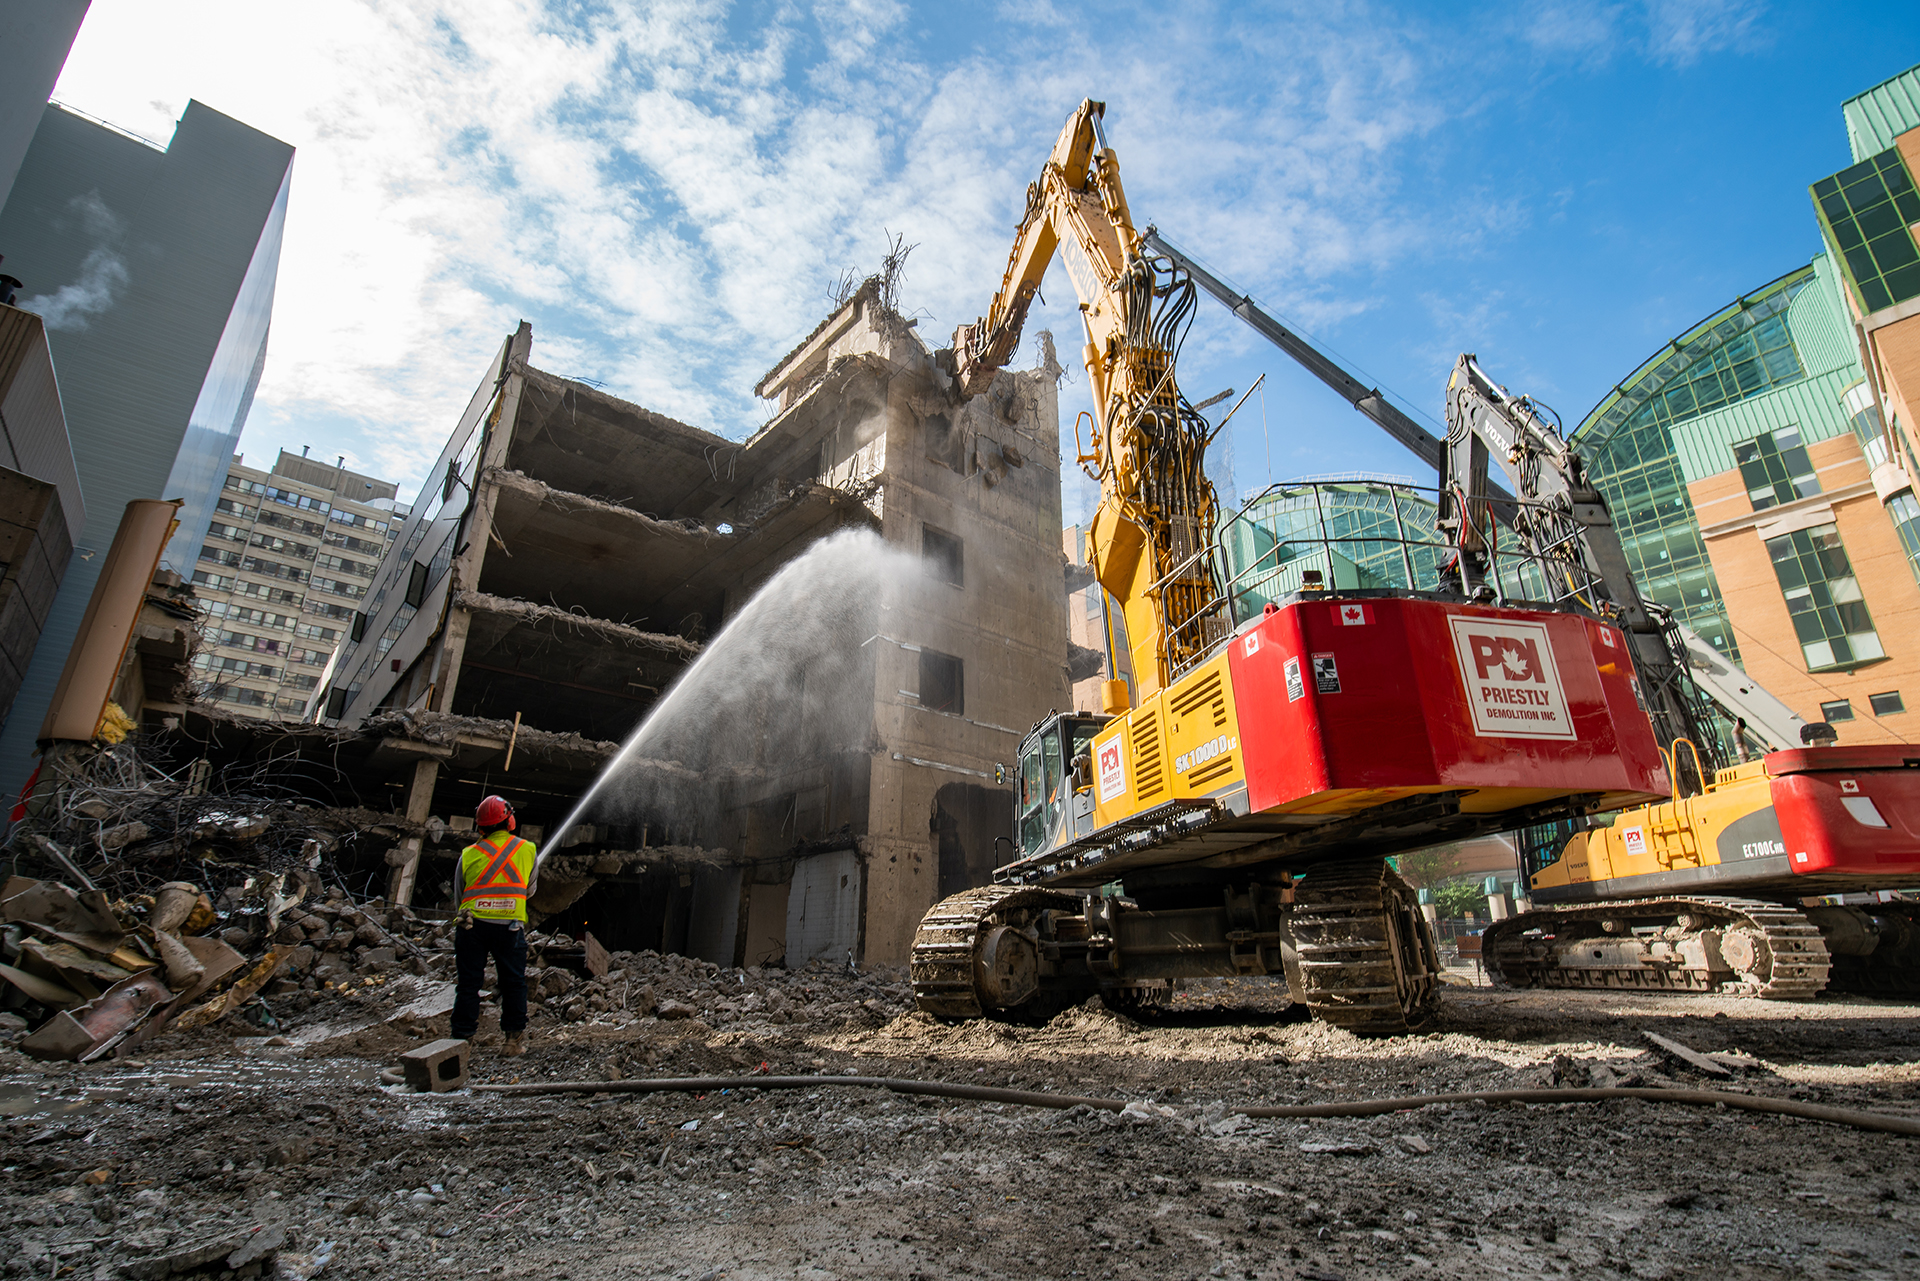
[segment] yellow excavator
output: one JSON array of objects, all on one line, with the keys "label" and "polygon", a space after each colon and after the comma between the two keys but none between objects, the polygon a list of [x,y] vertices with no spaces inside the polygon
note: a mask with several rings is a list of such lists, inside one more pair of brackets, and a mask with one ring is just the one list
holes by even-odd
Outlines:
[{"label": "yellow excavator", "polygon": [[[1881,892],[1920,885],[1920,744],[1837,745],[1832,726],[1805,722],[1665,610],[1642,600],[1585,464],[1544,407],[1493,382],[1472,355],[1462,355],[1447,384],[1447,439],[1432,437],[1351,373],[1149,229],[1145,243],[1440,472],[1440,523],[1448,532],[1462,591],[1501,593],[1493,549],[1504,543],[1549,572],[1527,585],[1617,623],[1630,643],[1636,698],[1643,700],[1674,786],[1672,796],[1608,816],[1543,825],[1518,832],[1531,909],[1490,925],[1483,937],[1483,958],[1495,981],[1516,986],[1742,994],[1772,999],[1807,999],[1821,991],[1920,993],[1920,904]],[[1488,480],[1488,463],[1497,459],[1518,499]]]},{"label": "yellow excavator", "polygon": [[[1076,428],[1077,461],[1102,487],[1086,550],[1105,602],[1109,664],[1101,714],[1051,714],[1023,739],[1016,771],[1013,855],[988,885],[936,903],[920,924],[910,959],[919,1008],[948,1019],[1040,1009],[1096,991],[1120,1009],[1160,1004],[1180,977],[1278,974],[1318,1019],[1366,1033],[1400,1033],[1426,1017],[1440,970],[1430,930],[1387,856],[1421,845],[1639,805],[1669,794],[1668,767],[1644,709],[1628,646],[1639,643],[1592,591],[1536,602],[1485,582],[1556,583],[1568,552],[1553,548],[1531,565],[1495,554],[1422,583],[1409,545],[1388,553],[1407,573],[1353,577],[1351,539],[1328,520],[1291,543],[1317,549],[1291,564],[1260,563],[1227,580],[1215,542],[1220,510],[1203,462],[1213,425],[1181,393],[1175,366],[1197,299],[1192,273],[1151,247],[1133,224],[1099,102],[1085,101],[1070,115],[1029,194],[1002,282],[984,317],[959,328],[944,360],[956,401],[980,394],[1015,353],[1030,304],[1055,253],[1063,253],[1079,299],[1093,409]],[[1565,513],[1506,500],[1505,517],[1549,525]],[[1579,517],[1612,535],[1604,503],[1595,496]]]}]

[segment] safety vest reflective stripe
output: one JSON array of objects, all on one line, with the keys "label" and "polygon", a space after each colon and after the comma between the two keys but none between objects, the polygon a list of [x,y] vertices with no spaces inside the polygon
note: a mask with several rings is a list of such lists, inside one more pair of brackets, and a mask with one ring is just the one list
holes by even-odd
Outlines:
[{"label": "safety vest reflective stripe", "polygon": [[497,847],[484,840],[477,845],[494,851],[496,856],[486,870],[473,884],[466,887],[462,895],[462,902],[479,897],[498,898],[502,897],[527,898],[528,890],[511,860],[525,842],[509,835],[506,847]]}]

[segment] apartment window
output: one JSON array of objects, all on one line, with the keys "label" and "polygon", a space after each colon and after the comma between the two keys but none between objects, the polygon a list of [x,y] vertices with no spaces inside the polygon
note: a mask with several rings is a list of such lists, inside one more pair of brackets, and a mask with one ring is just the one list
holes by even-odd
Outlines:
[{"label": "apartment window", "polygon": [[919,701],[924,708],[959,715],[964,714],[964,673],[962,659],[923,648],[920,655]]},{"label": "apartment window", "polygon": [[316,550],[313,546],[277,537],[273,535],[256,532],[252,536],[251,545],[255,547],[270,550],[280,554],[290,555],[304,559],[313,559]]},{"label": "apartment window", "polygon": [[278,578],[282,578],[297,582],[305,582],[308,576],[305,570],[258,557],[247,557],[241,565],[247,571]]},{"label": "apartment window", "polygon": [[388,530],[388,522],[336,509],[329,514],[329,519],[335,522],[364,528],[383,533]]},{"label": "apartment window", "polygon": [[1734,443],[1733,453],[1754,510],[1762,510],[1821,492],[1808,452],[1794,426],[1775,432],[1762,434],[1750,440]]},{"label": "apartment window", "polygon": [[1910,490],[1904,490],[1887,500],[1885,510],[1899,537],[1903,551],[1916,580],[1920,582],[1920,503]]},{"label": "apartment window", "polygon": [[203,545],[199,555],[200,559],[231,568],[239,568],[242,562],[242,557],[240,553]]},{"label": "apartment window", "polygon": [[361,586],[333,579],[316,576],[310,581],[313,590],[354,599],[358,599],[364,596],[366,589]]},{"label": "apartment window", "polygon": [[260,495],[267,493],[267,487],[261,482],[248,481],[237,476],[229,475],[225,482],[225,488],[248,494]]},{"label": "apartment window", "polygon": [[1896,691],[1868,695],[1872,713],[1876,716],[1885,716],[1903,713],[1905,709],[1901,694]]},{"label": "apartment window", "polygon": [[962,540],[926,524],[923,528],[923,555],[928,564],[928,570],[933,577],[956,586],[964,586],[964,548]]},{"label": "apartment window", "polygon": [[217,701],[244,706],[266,706],[269,702],[268,692],[255,689],[230,689],[220,692]]},{"label": "apartment window", "polygon": [[195,586],[203,586],[217,590],[231,590],[235,585],[236,580],[230,577],[214,574],[204,571],[196,571],[191,578]]},{"label": "apartment window", "polygon": [[371,577],[376,566],[346,558],[322,553],[316,559],[317,566],[345,573]]},{"label": "apartment window", "polygon": [[1835,525],[1828,524],[1766,540],[1766,544],[1810,672],[1849,667],[1886,657]]},{"label": "apartment window", "polygon": [[208,531],[208,537],[219,538],[241,543],[246,543],[248,535],[246,529],[223,522],[215,521],[210,524]]},{"label": "apartment window", "polygon": [[296,634],[303,639],[328,643],[336,641],[339,636],[339,632],[333,629],[302,623],[295,627]]},{"label": "apartment window", "polygon": [[265,497],[270,501],[298,509],[325,514],[331,510],[331,504],[324,500],[282,489],[270,487],[265,490]]},{"label": "apartment window", "polygon": [[330,545],[379,557],[384,554],[385,547],[384,542],[376,542],[358,538],[335,531],[328,530],[324,535],[324,541]]},{"label": "apartment window", "polygon": [[1855,720],[1855,715],[1849,700],[1842,699],[1821,703],[1820,708],[1823,720],[1829,723]]},{"label": "apartment window", "polygon": [[216,502],[216,511],[242,519],[252,520],[258,515],[257,508],[251,507],[230,499],[222,498]]},{"label": "apartment window", "polygon": [[327,532],[324,525],[301,519],[282,513],[267,510],[261,513],[258,519],[259,524],[286,529],[312,536],[324,537]]},{"label": "apartment window", "polygon": [[226,585],[237,594],[244,595],[264,600],[270,603],[299,605],[301,601],[301,595],[295,592],[263,584],[242,581],[226,580]]}]

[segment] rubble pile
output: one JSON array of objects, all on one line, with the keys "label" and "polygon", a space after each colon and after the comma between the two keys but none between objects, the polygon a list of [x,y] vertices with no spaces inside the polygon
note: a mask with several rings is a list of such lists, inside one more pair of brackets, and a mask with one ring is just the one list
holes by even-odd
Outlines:
[{"label": "rubble pile", "polygon": [[347,890],[346,880],[362,881],[362,868],[384,870],[384,854],[406,836],[426,834],[424,827],[356,805],[316,805],[314,797],[334,795],[333,781],[306,776],[298,766],[258,764],[217,769],[205,758],[175,768],[129,741],[67,757],[47,757],[23,818],[6,842],[17,869],[38,871],[118,898],[150,892],[170,881],[193,881],[219,894],[263,875],[305,876]]}]

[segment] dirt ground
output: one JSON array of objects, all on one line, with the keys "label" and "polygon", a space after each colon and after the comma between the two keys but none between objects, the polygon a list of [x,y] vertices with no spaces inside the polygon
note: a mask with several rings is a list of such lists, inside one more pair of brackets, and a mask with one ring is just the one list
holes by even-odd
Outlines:
[{"label": "dirt ground", "polygon": [[[1719,1087],[1920,1116],[1920,1005],[1838,997],[1807,1004],[1451,988],[1422,1034],[1371,1042],[1301,1020],[1270,983],[1237,980],[1196,987],[1147,1024],[1089,1003],[1043,1024],[940,1024],[910,1011],[903,973],[739,972],[642,954],[607,981],[542,1000],[526,1058],[477,1049],[476,1082],[756,1071],[907,1076],[1146,1100],[1134,1115],[909,1098],[871,1090],[746,1091],[713,1096],[409,1094],[376,1079],[399,1051],[444,1029],[445,986],[430,974],[405,976],[285,1018],[278,1035],[234,1037],[234,1025],[143,1046],[141,1059],[87,1066],[41,1064],[0,1049],[0,1273],[37,1278],[162,1275],[193,1246],[227,1243],[264,1223],[287,1233],[263,1276],[621,1278],[1244,1277],[1248,1278],[1920,1275],[1920,1140],[1750,1113],[1631,1102],[1552,1107],[1450,1106],[1363,1120],[1257,1121],[1226,1115],[1221,1104],[1312,1101],[1589,1082]],[[1647,1029],[1736,1062],[1731,1083],[1710,1082],[1648,1046]],[[693,1009],[665,1019],[632,1013],[636,982]]]}]

